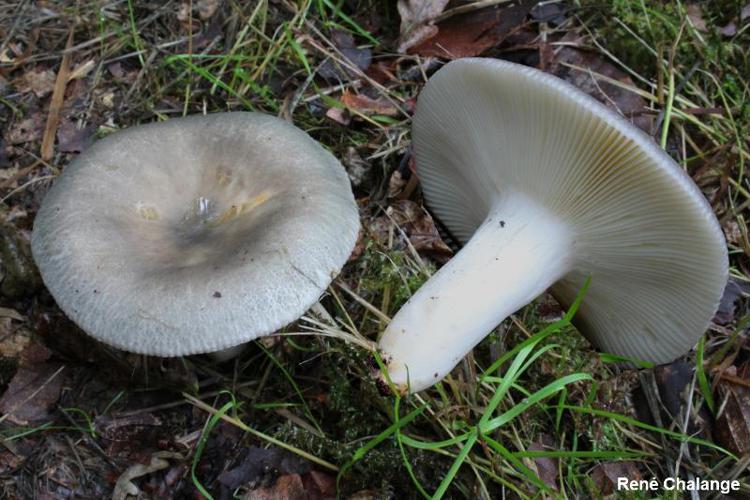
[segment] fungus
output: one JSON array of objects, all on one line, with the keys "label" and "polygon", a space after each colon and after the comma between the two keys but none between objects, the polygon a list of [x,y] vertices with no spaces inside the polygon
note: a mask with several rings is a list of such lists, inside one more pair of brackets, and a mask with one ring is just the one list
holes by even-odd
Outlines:
[{"label": "fungus", "polygon": [[277,118],[257,113],[221,113],[176,119],[131,128],[102,139],[66,167],[48,193],[36,217],[32,240],[33,255],[44,281],[62,310],[88,334],[119,349],[150,355],[173,356],[220,351],[273,332],[298,318],[315,302],[346,261],[354,245],[359,228],[358,213],[346,173],[334,157],[301,130]]},{"label": "fungus", "polygon": [[592,282],[576,317],[576,326],[594,345],[618,355],[660,363],[669,361],[690,350],[705,330],[716,309],[728,276],[728,259],[723,234],[705,197],[680,167],[647,136],[609,109],[561,80],[534,69],[498,60],[476,58],[453,61],[433,75],[419,97],[412,130],[418,172],[429,208],[465,246],[411,297],[389,324],[378,343],[392,380],[401,391],[417,392],[439,381],[502,320],[548,289],[562,305],[569,306],[588,276]]}]

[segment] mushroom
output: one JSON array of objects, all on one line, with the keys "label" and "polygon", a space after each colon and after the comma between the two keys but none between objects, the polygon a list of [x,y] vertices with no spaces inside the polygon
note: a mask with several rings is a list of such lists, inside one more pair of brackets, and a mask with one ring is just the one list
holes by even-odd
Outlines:
[{"label": "mushroom", "polygon": [[434,74],[420,95],[412,129],[417,170],[429,208],[465,246],[418,290],[389,323],[378,343],[391,379],[400,391],[419,392],[440,380],[502,320],[548,289],[562,305],[569,306],[588,276],[592,281],[576,317],[576,326],[595,345],[617,355],[660,363],[669,361],[693,348],[714,314],[728,276],[728,258],[723,234],[708,202],[686,173],[646,135],[598,102],[563,81],[537,70],[500,60],[469,58],[451,62]]},{"label": "mushroom", "polygon": [[182,118],[130,128],[100,140],[66,167],[49,191],[36,218],[32,238],[32,252],[45,283],[62,310],[88,334],[116,348],[149,355],[176,356],[224,350],[275,331],[301,316],[318,298],[349,257],[359,229],[358,212],[345,171],[335,157],[299,129],[278,118],[258,113],[234,112]]}]

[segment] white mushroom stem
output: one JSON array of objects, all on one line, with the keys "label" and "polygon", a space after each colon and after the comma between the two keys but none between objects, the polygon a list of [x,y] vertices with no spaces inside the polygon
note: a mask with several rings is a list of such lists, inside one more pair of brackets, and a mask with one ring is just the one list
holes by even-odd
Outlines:
[{"label": "white mushroom stem", "polygon": [[571,269],[574,241],[573,229],[537,203],[522,195],[514,194],[497,201],[487,217],[463,249],[423,285],[399,311],[384,332],[379,344],[391,379],[402,392],[417,392],[432,385],[442,378],[477,344],[505,318],[537,297]]}]

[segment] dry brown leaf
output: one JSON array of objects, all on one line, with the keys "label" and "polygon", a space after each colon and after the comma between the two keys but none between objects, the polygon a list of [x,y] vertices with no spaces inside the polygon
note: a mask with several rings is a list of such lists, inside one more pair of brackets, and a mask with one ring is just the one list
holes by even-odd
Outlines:
[{"label": "dry brown leaf", "polygon": [[38,140],[42,138],[44,127],[44,116],[39,112],[32,112],[24,119],[11,125],[5,137],[8,144],[24,144]]},{"label": "dry brown leaf", "polygon": [[50,409],[55,406],[59,398],[63,383],[63,376],[64,364],[47,362],[38,364],[27,365],[21,364],[5,392],[0,400],[0,411],[3,415],[2,419],[7,419],[18,425],[25,425],[30,422],[46,418]]},{"label": "dry brown leaf", "polygon": [[635,463],[631,461],[613,462],[601,463],[594,467],[590,476],[602,496],[610,495],[615,491],[618,478],[624,477],[630,480],[641,480],[641,475]]},{"label": "dry brown leaf", "polygon": [[65,118],[60,124],[57,133],[58,151],[68,153],[80,153],[92,144],[94,134],[96,131],[96,126],[90,125],[82,128],[78,128],[75,123]]},{"label": "dry brown leaf", "polygon": [[322,499],[335,498],[337,489],[335,477],[325,473],[313,470],[308,473],[303,475],[302,478],[308,498],[312,499],[317,498]]},{"label": "dry brown leaf", "polygon": [[317,73],[324,78],[331,80],[342,81],[349,81],[359,78],[360,71],[364,71],[368,69],[372,61],[372,50],[366,47],[362,48],[357,47],[353,36],[349,33],[338,30],[334,30],[331,36],[331,40],[336,47],[340,55],[345,61],[340,60],[338,57],[326,58],[320,66]]},{"label": "dry brown leaf", "polygon": [[55,83],[55,74],[52,70],[45,68],[33,68],[23,74],[21,78],[16,82],[16,86],[19,91],[23,93],[32,92],[38,97],[43,97],[53,91]]},{"label": "dry brown leaf", "polygon": [[563,47],[557,54],[551,68],[554,74],[560,77],[619,113],[650,135],[653,122],[653,115],[647,114],[647,103],[640,95],[617,85],[611,83],[596,75],[601,75],[631,87],[636,86],[628,74],[613,65],[594,52],[583,51],[573,47]]},{"label": "dry brown leaf", "polygon": [[347,110],[338,108],[329,108],[326,112],[326,116],[332,120],[342,125],[346,126],[350,124],[351,118]]},{"label": "dry brown leaf", "polygon": [[0,357],[11,358],[16,358],[28,347],[31,342],[31,331],[18,322],[25,322],[25,317],[13,309],[0,307]]},{"label": "dry brown leaf", "polygon": [[[439,260],[447,259],[452,255],[452,251],[441,238],[433,219],[423,207],[413,201],[405,200],[393,200],[384,215],[377,218],[370,223],[369,229],[373,237],[387,242],[392,226],[397,226],[406,236],[411,244],[418,252],[428,254]],[[400,236],[398,229],[395,236]]]},{"label": "dry brown leaf", "polygon": [[750,283],[730,277],[725,288],[717,310],[713,319],[713,322],[720,325],[727,325],[735,320],[735,314],[737,303],[743,294],[750,294]]},{"label": "dry brown leaf", "polygon": [[702,32],[706,32],[708,31],[706,23],[703,17],[702,10],[700,4],[696,3],[690,3],[686,5],[686,10],[687,16],[690,21],[697,30]]},{"label": "dry brown leaf", "polygon": [[357,94],[345,91],[340,98],[340,102],[350,109],[366,115],[376,114],[390,116],[396,116],[398,111],[391,102],[383,98],[374,99],[362,94]]},{"label": "dry brown leaf", "polygon": [[717,443],[733,452],[741,455],[750,450],[750,388],[733,382],[722,380],[718,386],[718,392],[723,409],[717,418],[714,428],[714,433]]},{"label": "dry brown leaf", "polygon": [[495,8],[485,9],[471,13],[450,18],[437,26],[438,32],[433,36],[412,47],[408,52],[418,54],[427,57],[438,57],[452,59],[475,56],[500,43],[510,34],[522,25],[531,8],[531,2],[521,2],[510,7],[502,9]]},{"label": "dry brown leaf", "polygon": [[401,18],[400,35],[398,51],[403,53],[408,49],[435,35],[439,29],[430,23],[442,12],[448,4],[448,0],[399,0],[397,4],[398,11]]},{"label": "dry brown leaf", "polygon": [[719,28],[719,33],[726,37],[732,37],[736,35],[738,30],[737,29],[737,25],[735,21],[731,21],[726,25]]},{"label": "dry brown leaf", "polygon": [[372,163],[367,161],[362,158],[354,147],[348,147],[342,162],[346,169],[353,187],[360,189],[370,190],[374,176],[374,171]]},{"label": "dry brown leaf", "polygon": [[31,333],[28,329],[14,326],[10,318],[0,318],[0,357],[11,358],[15,359],[31,342]]},{"label": "dry brown leaf", "polygon": [[[536,471],[539,478],[542,482],[555,491],[559,489],[557,484],[558,466],[559,459],[551,457],[535,457],[532,462],[532,466]],[[547,451],[554,450],[554,441],[548,434],[540,437],[538,441],[531,444],[528,448],[529,451]]]},{"label": "dry brown leaf", "polygon": [[293,499],[308,499],[305,489],[305,487],[299,474],[288,474],[279,477],[274,485],[270,487],[256,489],[249,492],[244,496],[244,500],[270,500]]},{"label": "dry brown leaf", "polygon": [[90,59],[84,63],[78,65],[72,70],[68,76],[68,81],[84,78],[96,65],[94,59]]},{"label": "dry brown leaf", "polygon": [[219,0],[198,0],[196,3],[194,8],[198,11],[199,16],[202,20],[206,20],[213,16],[222,2]]}]

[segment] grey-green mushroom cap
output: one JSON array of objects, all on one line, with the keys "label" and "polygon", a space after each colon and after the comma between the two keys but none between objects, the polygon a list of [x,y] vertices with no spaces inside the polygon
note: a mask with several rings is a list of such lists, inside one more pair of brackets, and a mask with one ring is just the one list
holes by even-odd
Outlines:
[{"label": "grey-green mushroom cap", "polygon": [[415,392],[434,384],[503,319],[548,289],[566,306],[572,303],[588,276],[592,281],[575,319],[580,331],[605,351],[640,360],[668,362],[690,350],[705,331],[717,307],[729,273],[726,243],[710,205],[688,175],[650,138],[608,108],[558,78],[531,68],[495,59],[469,58],[451,62],[432,76],[419,97],[412,131],[417,170],[428,207],[466,246],[417,291],[393,319],[378,342],[393,381],[404,390]]},{"label": "grey-green mushroom cap", "polygon": [[258,113],[237,112],[188,117],[129,128],[102,139],[67,166],[47,194],[36,218],[32,238],[32,251],[44,281],[62,310],[88,334],[110,345],[132,352],[162,356],[174,356],[219,351],[273,332],[298,318],[317,300],[346,261],[354,245],[359,227],[358,212],[346,173],[338,161],[307,134],[281,119]]}]

